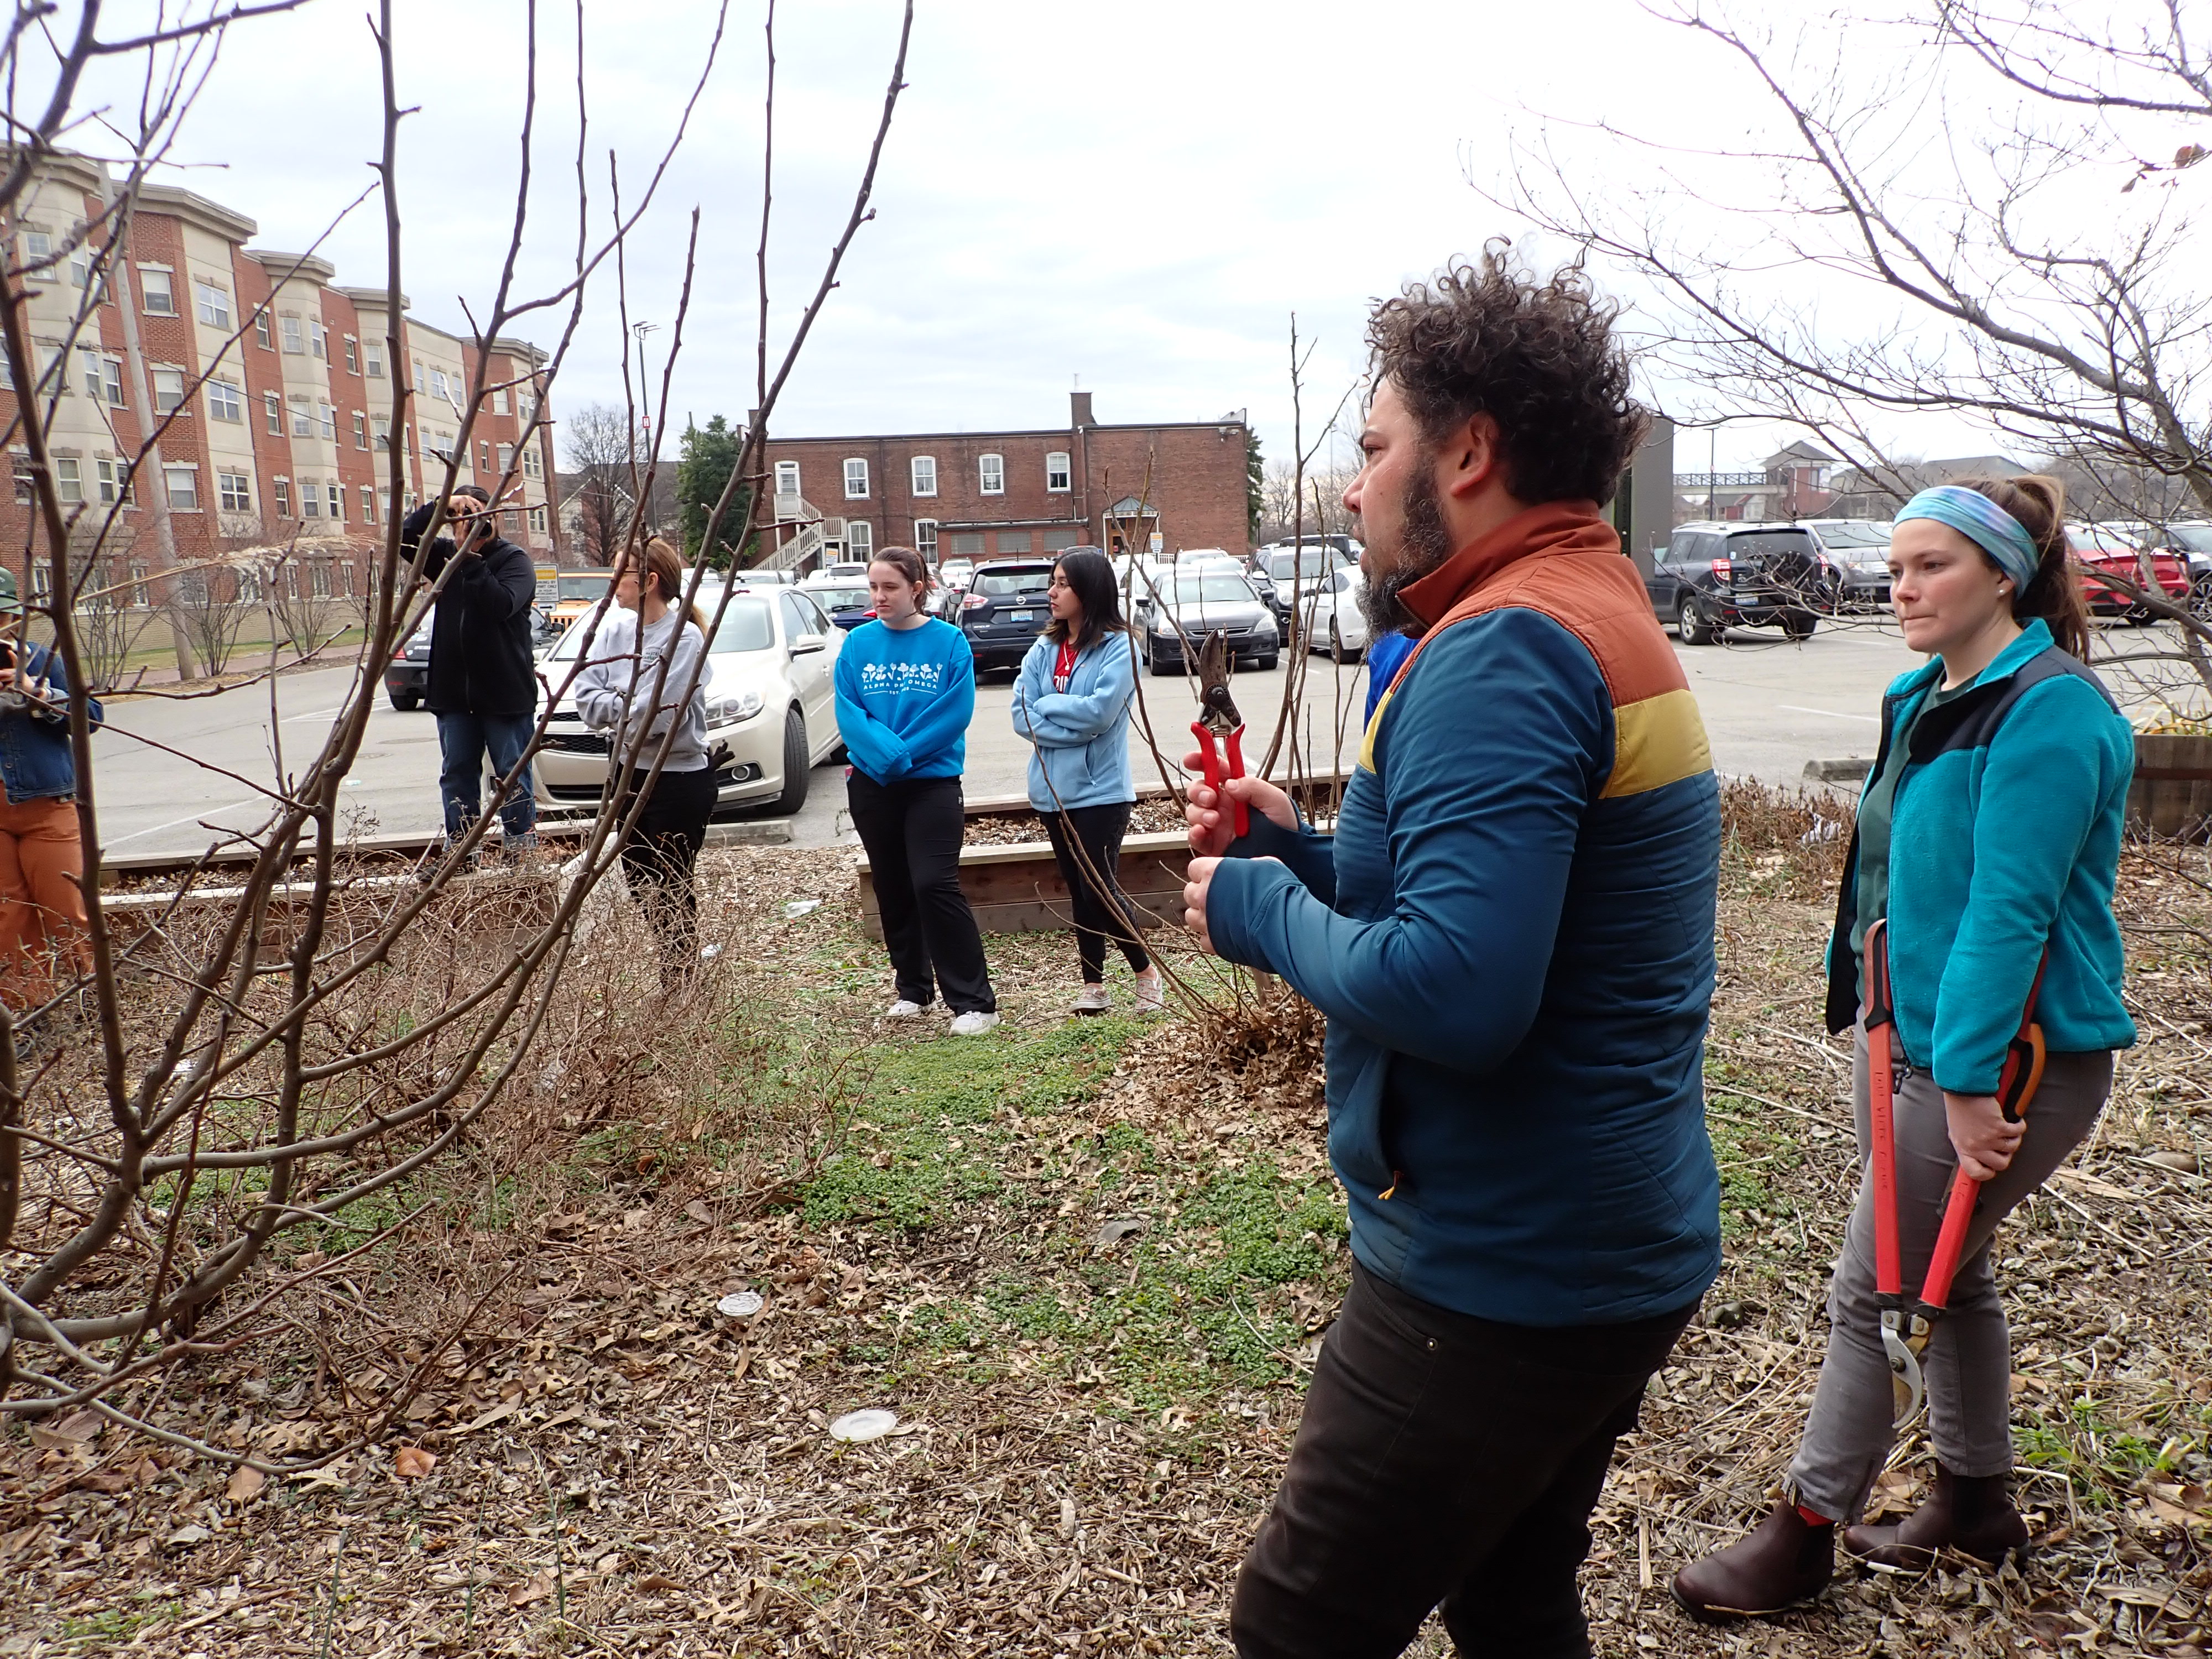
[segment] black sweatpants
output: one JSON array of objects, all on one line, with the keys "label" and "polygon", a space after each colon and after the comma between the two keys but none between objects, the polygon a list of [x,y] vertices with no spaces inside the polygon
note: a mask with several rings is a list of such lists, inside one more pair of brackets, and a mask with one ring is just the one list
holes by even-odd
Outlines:
[{"label": "black sweatpants", "polygon": [[[620,854],[628,889],[642,907],[659,943],[665,974],[681,977],[694,972],[698,964],[697,915],[695,865],[717,796],[712,768],[687,771],[663,771],[656,781]],[[644,787],[647,773],[632,769],[624,784],[624,807]]]},{"label": "black sweatpants", "polygon": [[1576,1577],[1590,1541],[1586,1521],[1601,1492],[1616,1437],[1634,1427],[1644,1388],[1694,1311],[1695,1305],[1632,1323],[1550,1329],[1506,1325],[1437,1308],[1355,1267],[1352,1288],[1324,1342],[1283,1483],[1239,1575],[1231,1612],[1231,1634],[1242,1659],[1383,1659],[1401,1653],[1437,1607],[1463,1659],[1586,1659],[1591,1651]]},{"label": "black sweatpants", "polygon": [[1123,802],[1071,808],[1041,814],[1054,848],[1058,866],[1069,891],[1084,982],[1093,985],[1103,981],[1107,939],[1114,941],[1133,970],[1142,974],[1151,964],[1126,896],[1121,893],[1116,878],[1121,848],[1131,818],[1133,803]]},{"label": "black sweatpants", "polygon": [[872,866],[879,913],[900,997],[922,1006],[931,1004],[939,988],[954,1014],[996,1010],[979,929],[959,883],[959,855],[965,836],[962,781],[956,777],[902,780],[883,786],[854,768],[848,780],[848,807]]}]

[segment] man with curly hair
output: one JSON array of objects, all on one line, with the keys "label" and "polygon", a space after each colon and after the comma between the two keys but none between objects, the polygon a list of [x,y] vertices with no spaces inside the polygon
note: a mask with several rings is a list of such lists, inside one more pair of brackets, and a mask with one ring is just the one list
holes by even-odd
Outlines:
[{"label": "man with curly hair", "polygon": [[1237,1582],[1231,1632],[1244,1659],[1396,1655],[1438,1607],[1461,1654],[1549,1659],[1591,1652],[1576,1580],[1613,1447],[1718,1267],[1718,1183],[1702,1115],[1701,1049],[1713,985],[1718,794],[1696,704],[1616,532],[1601,514],[1646,427],[1607,307],[1572,269],[1538,282],[1498,245],[1379,306],[1368,330],[1376,377],[1359,474],[1343,500],[1362,520],[1370,625],[1422,636],[1372,717],[1332,836],[1305,827],[1282,792],[1255,778],[1224,786],[1250,808],[1250,833],[1232,843],[1224,801],[1194,787],[1187,923],[1220,956],[1279,974],[1326,1013],[1330,1157],[1349,1194],[1353,1281],[1322,1348],[1285,1480]]}]

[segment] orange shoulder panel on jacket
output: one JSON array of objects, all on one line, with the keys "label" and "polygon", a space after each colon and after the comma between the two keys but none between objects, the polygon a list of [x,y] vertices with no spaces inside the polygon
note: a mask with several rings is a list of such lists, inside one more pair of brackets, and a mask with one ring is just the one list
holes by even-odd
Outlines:
[{"label": "orange shoulder panel on jacket", "polygon": [[1526,558],[1470,597],[1459,611],[1467,616],[1511,605],[1525,606],[1551,617],[1582,639],[1604,676],[1616,708],[1671,691],[1686,690],[1686,678],[1653,612],[1648,594],[1632,562],[1619,555],[1577,553]]}]

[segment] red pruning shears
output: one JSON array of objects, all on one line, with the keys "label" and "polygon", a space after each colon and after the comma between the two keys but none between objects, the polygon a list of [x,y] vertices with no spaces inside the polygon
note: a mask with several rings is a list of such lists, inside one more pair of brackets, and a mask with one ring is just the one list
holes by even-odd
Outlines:
[{"label": "red pruning shears", "polygon": [[1222,790],[1225,780],[1245,776],[1241,745],[1244,724],[1228,689],[1232,663],[1226,635],[1218,630],[1208,636],[1199,654],[1201,712],[1191,728],[1200,744],[1205,781],[1231,812],[1234,836],[1241,839],[1249,833],[1249,806],[1243,800],[1231,800]]},{"label": "red pruning shears", "polygon": [[[1944,1313],[1978,1200],[1979,1185],[1961,1169],[1956,1171],[1921,1294],[1908,1306],[1903,1293],[1896,1176],[1893,1110],[1899,1044],[1889,970],[1886,921],[1870,927],[1863,945],[1864,1026],[1867,1031],[1877,1294],[1883,1349],[1893,1376],[1893,1426],[1901,1429],[1914,1419],[1925,1400],[1920,1358],[1937,1320]],[[2042,1079],[2046,1057],[2045,1035],[2033,1016],[2048,959],[2047,949],[2037,969],[2017,1032],[2009,1043],[1995,1096],[2008,1122],[2020,1121]]]}]

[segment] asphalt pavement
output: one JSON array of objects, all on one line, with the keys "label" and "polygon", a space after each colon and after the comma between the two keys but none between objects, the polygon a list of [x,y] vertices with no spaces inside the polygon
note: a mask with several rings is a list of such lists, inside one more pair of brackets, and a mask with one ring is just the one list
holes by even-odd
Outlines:
[{"label": "asphalt pavement", "polygon": [[[99,811],[110,855],[194,854],[222,832],[252,829],[263,817],[278,762],[296,771],[314,757],[352,684],[355,669],[333,668],[288,675],[267,683],[186,699],[134,696],[111,700],[107,726],[93,739]],[[1720,770],[1789,785],[1801,781],[1808,762],[1873,754],[1879,696],[1890,678],[1918,661],[1888,626],[1824,627],[1801,644],[1766,630],[1737,631],[1720,647],[1675,647],[1699,702]],[[432,833],[439,825],[435,717],[391,709],[380,688],[362,750],[344,787],[349,823],[361,834]],[[994,673],[981,684],[968,746],[966,790],[970,799],[1021,794],[1029,748],[1011,729],[1012,677]],[[1313,768],[1325,769],[1332,755],[1355,756],[1366,685],[1363,669],[1308,659],[1307,715],[1298,738]],[[1188,680],[1143,676],[1141,706],[1170,757],[1186,753],[1196,701]],[[1238,673],[1232,690],[1247,721],[1247,756],[1255,765],[1276,726],[1289,658],[1276,671]],[[847,837],[841,766],[816,768],[809,802],[791,824],[792,840],[817,846]],[[1140,782],[1159,775],[1139,732],[1132,732],[1135,772]]]}]

